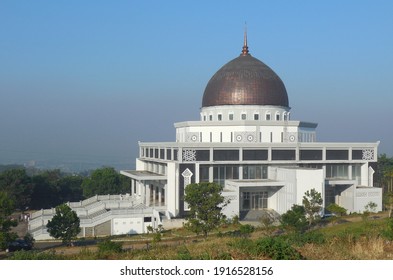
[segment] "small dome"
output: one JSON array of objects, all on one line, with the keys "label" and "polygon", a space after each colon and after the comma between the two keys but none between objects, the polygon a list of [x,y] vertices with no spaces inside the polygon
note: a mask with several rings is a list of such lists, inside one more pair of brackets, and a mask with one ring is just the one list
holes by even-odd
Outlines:
[{"label": "small dome", "polygon": [[248,52],[248,48],[245,42],[242,54],[238,57],[230,61],[215,73],[208,83],[205,89],[202,102],[202,107],[226,105],[267,105],[289,107],[288,96],[284,84],[277,74],[268,66],[259,60],[251,56]]}]

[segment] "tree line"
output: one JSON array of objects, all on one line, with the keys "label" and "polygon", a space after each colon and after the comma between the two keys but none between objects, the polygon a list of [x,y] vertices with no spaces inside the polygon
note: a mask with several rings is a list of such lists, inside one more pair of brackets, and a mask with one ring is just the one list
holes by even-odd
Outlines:
[{"label": "tree line", "polygon": [[14,167],[12,168],[3,170],[0,174],[0,192],[6,194],[8,198],[12,201],[14,209],[23,211],[28,209],[35,210],[50,208],[66,202],[79,201],[90,197],[96,195],[117,194],[130,192],[130,182],[126,177],[121,175],[113,167],[104,167],[95,170],[86,175],[64,173],[58,169],[41,171],[33,171],[20,167]]}]

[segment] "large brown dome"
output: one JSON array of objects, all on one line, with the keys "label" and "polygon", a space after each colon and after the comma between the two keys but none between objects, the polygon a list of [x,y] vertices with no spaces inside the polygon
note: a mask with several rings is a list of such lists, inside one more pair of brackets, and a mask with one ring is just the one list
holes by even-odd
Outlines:
[{"label": "large brown dome", "polygon": [[202,107],[225,105],[268,105],[289,107],[288,97],[285,86],[277,74],[269,67],[259,60],[251,56],[248,52],[246,44],[243,48],[243,53],[238,57],[230,61],[215,73],[206,86],[203,97]]}]

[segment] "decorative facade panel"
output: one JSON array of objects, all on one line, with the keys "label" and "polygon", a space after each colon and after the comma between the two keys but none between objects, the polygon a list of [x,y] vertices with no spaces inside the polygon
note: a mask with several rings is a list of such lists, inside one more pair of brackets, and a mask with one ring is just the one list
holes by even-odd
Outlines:
[{"label": "decorative facade panel", "polygon": [[256,132],[234,132],[234,138],[235,142],[244,143],[256,142],[257,140]]},{"label": "decorative facade panel", "polygon": [[196,150],[183,150],[183,158],[182,158],[184,162],[191,162],[196,161]]},{"label": "decorative facade panel", "polygon": [[186,134],[186,142],[200,142],[199,138],[199,134],[196,132],[189,132],[187,133]]},{"label": "decorative facade panel", "polygon": [[362,152],[362,159],[365,160],[374,160],[374,150],[372,149],[363,149]]}]

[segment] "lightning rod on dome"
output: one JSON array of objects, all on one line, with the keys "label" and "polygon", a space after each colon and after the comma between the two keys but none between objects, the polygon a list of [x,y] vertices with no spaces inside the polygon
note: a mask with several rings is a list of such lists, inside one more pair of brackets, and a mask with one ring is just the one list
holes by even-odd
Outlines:
[{"label": "lightning rod on dome", "polygon": [[244,37],[244,44],[242,50],[242,55],[244,56],[249,54],[249,52],[247,42],[247,24],[245,21]]}]

